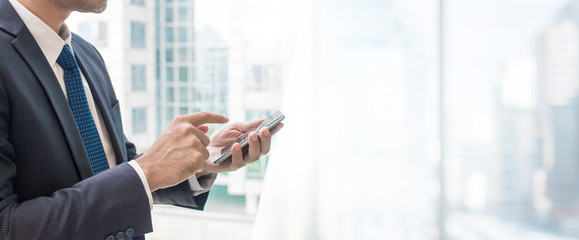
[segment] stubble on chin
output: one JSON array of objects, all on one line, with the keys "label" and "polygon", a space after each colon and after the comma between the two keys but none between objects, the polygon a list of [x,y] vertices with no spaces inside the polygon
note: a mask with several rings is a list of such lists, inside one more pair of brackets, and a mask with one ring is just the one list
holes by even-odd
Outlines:
[{"label": "stubble on chin", "polygon": [[80,12],[103,13],[107,6],[107,0],[49,0],[54,4],[70,12],[75,11]]},{"label": "stubble on chin", "polygon": [[90,12],[97,13],[101,13],[105,11],[107,6],[107,0],[94,0],[92,1],[96,1],[100,2],[100,7],[98,7],[94,9]]}]

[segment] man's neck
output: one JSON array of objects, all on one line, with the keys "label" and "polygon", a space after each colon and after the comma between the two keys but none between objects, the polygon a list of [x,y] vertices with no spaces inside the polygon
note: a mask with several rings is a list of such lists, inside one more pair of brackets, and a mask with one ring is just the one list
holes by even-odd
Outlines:
[{"label": "man's neck", "polygon": [[64,22],[68,17],[72,11],[64,9],[53,3],[53,1],[47,0],[17,0],[31,12],[39,18],[51,28],[58,34]]}]

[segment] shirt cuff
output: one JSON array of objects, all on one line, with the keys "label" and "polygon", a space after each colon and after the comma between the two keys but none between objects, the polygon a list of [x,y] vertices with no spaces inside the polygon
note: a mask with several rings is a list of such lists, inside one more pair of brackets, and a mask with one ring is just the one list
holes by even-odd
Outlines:
[{"label": "shirt cuff", "polygon": [[197,196],[204,193],[208,192],[215,181],[217,174],[215,173],[211,173],[213,174],[208,174],[198,178],[194,175],[188,179],[191,191],[192,191],[194,196]]},{"label": "shirt cuff", "polygon": [[148,198],[151,211],[153,208],[153,200],[152,195],[146,176],[144,172],[138,163],[139,162],[132,160],[134,161],[129,161],[128,164],[133,167],[133,168],[137,173],[140,178],[146,192]]}]

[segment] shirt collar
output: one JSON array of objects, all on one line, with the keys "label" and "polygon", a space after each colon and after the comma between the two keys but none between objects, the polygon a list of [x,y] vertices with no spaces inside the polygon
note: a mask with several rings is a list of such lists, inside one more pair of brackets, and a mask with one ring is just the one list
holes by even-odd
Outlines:
[{"label": "shirt collar", "polygon": [[31,12],[17,0],[9,0],[20,17],[33,36],[50,65],[54,66],[58,57],[60,54],[64,45],[66,44],[70,45],[71,41],[71,34],[69,29],[64,23],[62,26],[58,34],[38,17]]}]

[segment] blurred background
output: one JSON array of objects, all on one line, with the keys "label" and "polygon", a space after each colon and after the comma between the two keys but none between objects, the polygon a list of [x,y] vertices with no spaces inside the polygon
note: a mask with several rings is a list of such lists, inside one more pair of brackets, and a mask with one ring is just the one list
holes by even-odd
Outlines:
[{"label": "blurred background", "polygon": [[[579,239],[579,0],[255,0],[119,0],[110,2],[104,14],[74,14],[67,22],[69,28],[94,44],[103,55],[120,101],[126,135],[144,152],[175,116],[201,111],[224,113],[234,122],[263,118],[280,109],[286,114],[285,128],[275,136],[270,154],[241,170],[218,175],[204,212],[157,204],[153,211],[154,232],[147,239],[256,239],[313,239]],[[213,125],[210,134],[221,126]]]}]

